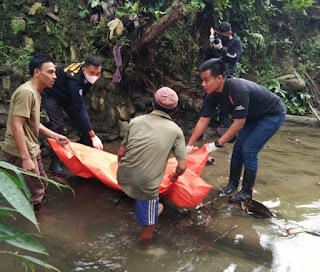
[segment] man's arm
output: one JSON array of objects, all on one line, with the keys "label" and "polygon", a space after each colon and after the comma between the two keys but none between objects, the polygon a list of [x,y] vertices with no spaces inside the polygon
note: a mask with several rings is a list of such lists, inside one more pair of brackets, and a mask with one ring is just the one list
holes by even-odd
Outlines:
[{"label": "man's arm", "polygon": [[233,123],[232,124],[228,129],[225,134],[218,139],[219,144],[223,146],[225,144],[230,141],[230,140],[236,136],[236,135],[243,127],[245,124],[246,120],[245,118],[243,119],[234,119]]},{"label": "man's arm", "polygon": [[117,154],[118,156],[118,164],[120,162],[121,158],[125,156],[126,152],[126,150],[125,146],[123,146],[121,145],[119,149]]},{"label": "man's arm", "polygon": [[69,142],[68,138],[51,130],[47,128],[42,124],[40,122],[39,127],[39,132],[44,135],[50,138],[51,138],[55,139],[57,143],[61,145],[65,145],[69,143]]},{"label": "man's arm", "polygon": [[207,127],[210,121],[210,118],[202,117],[201,117],[197,123],[195,127],[192,135],[190,139],[189,138],[188,146],[193,146],[195,144],[198,139],[203,133]]},{"label": "man's arm", "polygon": [[12,131],[14,139],[20,153],[22,161],[22,168],[31,172],[35,173],[35,165],[31,158],[30,154],[27,147],[25,133],[23,127],[26,122],[27,118],[19,116],[13,116],[12,125]]},{"label": "man's arm", "polygon": [[234,38],[232,38],[236,40],[232,41],[232,40],[229,42],[233,44],[227,48],[227,50],[223,47],[219,50],[218,51],[220,55],[225,57],[229,60],[226,62],[231,63],[236,63],[239,59],[242,53],[243,49],[242,45],[240,40]]},{"label": "man's arm", "polygon": [[184,173],[187,168],[187,161],[185,160],[182,160],[178,161],[178,164],[170,180],[171,182],[175,182],[178,178],[178,177]]}]

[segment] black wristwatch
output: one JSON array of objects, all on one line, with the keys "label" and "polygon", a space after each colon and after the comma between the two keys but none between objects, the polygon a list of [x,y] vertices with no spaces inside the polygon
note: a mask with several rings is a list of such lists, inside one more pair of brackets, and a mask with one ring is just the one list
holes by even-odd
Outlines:
[{"label": "black wristwatch", "polygon": [[222,148],[224,146],[220,145],[219,140],[216,140],[215,142],[215,146],[219,148]]}]

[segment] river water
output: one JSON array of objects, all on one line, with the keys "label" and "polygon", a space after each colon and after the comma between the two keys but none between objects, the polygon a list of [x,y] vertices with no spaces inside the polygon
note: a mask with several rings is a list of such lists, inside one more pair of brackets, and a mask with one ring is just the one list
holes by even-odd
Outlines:
[{"label": "river water", "polygon": [[[232,143],[213,154],[217,164],[205,167],[201,177],[208,183],[214,186],[200,206],[191,209],[178,208],[167,200],[164,201],[165,208],[163,213],[159,218],[154,237],[147,247],[141,247],[136,240],[139,227],[134,218],[134,202],[122,193],[110,189],[97,180],[79,178],[70,174],[67,180],[76,192],[76,198],[67,190],[59,191],[50,185],[47,194],[47,199],[43,209],[37,216],[41,231],[41,237],[37,238],[47,250],[51,256],[43,258],[64,272],[79,271],[147,271],[159,271],[163,272],[190,271],[205,272],[210,271],[299,272],[319,271],[320,233],[320,181],[319,176],[320,148],[320,128],[296,127],[284,125],[280,130],[266,145],[259,155],[259,169],[253,198],[261,202],[277,215],[270,219],[260,219],[250,216],[237,205],[228,202],[227,197],[219,197],[218,190],[228,182],[230,157],[232,150]],[[0,272],[23,271],[19,262],[11,257],[2,255],[0,259]],[[16,223],[25,231],[36,232],[28,222],[21,220]],[[104,149],[116,154],[119,142],[106,144]],[[199,146],[217,137],[197,142]],[[5,246],[6,250],[17,251],[13,247]],[[38,267],[36,271],[44,271]],[[48,164],[46,159],[43,164]]]}]

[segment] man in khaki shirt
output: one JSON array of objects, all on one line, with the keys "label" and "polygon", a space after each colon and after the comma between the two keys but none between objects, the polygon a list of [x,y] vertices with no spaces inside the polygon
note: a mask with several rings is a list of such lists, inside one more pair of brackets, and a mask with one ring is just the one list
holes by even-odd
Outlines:
[{"label": "man in khaki shirt", "polygon": [[137,117],[130,122],[128,131],[121,144],[118,154],[119,165],[117,175],[117,179],[122,189],[127,195],[135,200],[136,206],[135,217],[142,227],[139,236],[139,240],[147,240],[152,238],[156,222],[163,206],[159,201],[159,186],[164,176],[168,158],[171,151],[177,160],[178,164],[172,176],[171,181],[176,181],[179,176],[184,173],[187,166],[186,159],[187,155],[185,147],[185,141],[183,133],[180,127],[171,119],[170,114],[176,111],[178,102],[178,97],[175,91],[167,87],[162,87],[155,94],[153,105],[155,110],[149,114]]},{"label": "man in khaki shirt", "polygon": [[[49,56],[43,55],[36,55],[31,60],[29,64],[29,71],[32,78],[20,86],[13,94],[10,103],[10,109],[7,123],[7,127],[3,149],[6,158],[9,163],[42,176],[46,177],[43,167],[40,152],[40,147],[38,141],[39,133],[54,139],[60,144],[66,144],[70,141],[64,136],[51,131],[40,123],[40,109],[41,99],[40,92],[46,87],[52,87],[56,79],[55,66]],[[31,194],[35,211],[39,211],[42,206],[46,189],[48,184],[42,179],[25,175],[24,177]]]}]

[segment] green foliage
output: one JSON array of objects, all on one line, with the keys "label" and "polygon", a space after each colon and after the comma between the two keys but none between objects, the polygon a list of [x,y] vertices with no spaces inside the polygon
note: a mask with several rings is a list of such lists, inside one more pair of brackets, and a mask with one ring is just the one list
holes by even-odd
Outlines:
[{"label": "green foliage", "polygon": [[198,67],[197,57],[199,53],[199,33],[193,33],[191,34],[188,30],[183,28],[183,26],[176,25],[171,28],[166,30],[163,36],[163,38],[158,41],[156,56],[158,57],[158,62],[163,65],[164,69],[168,69],[168,72],[171,73],[180,71],[188,72],[192,71],[194,67]]},{"label": "green foliage", "polygon": [[2,41],[0,39],[0,62],[4,63],[8,65],[12,65],[19,69],[23,69],[21,70],[27,69],[29,61],[30,61],[31,57],[31,53],[29,49],[23,46],[17,48],[6,44]]},{"label": "green foliage", "polygon": [[22,31],[23,29],[23,23],[21,19],[14,19],[12,20],[10,25],[12,30],[13,30],[13,32],[15,35]]},{"label": "green foliage", "polygon": [[103,8],[107,7],[108,3],[104,1],[100,0],[88,0],[88,4],[91,8],[95,8],[99,6],[103,7]]},{"label": "green foliage", "polygon": [[89,13],[89,10],[88,9],[83,7],[79,5],[78,6],[78,10],[77,14],[80,19],[86,19],[84,18],[88,17]]},{"label": "green foliage", "polygon": [[281,88],[281,85],[279,81],[275,79],[271,79],[268,85],[263,85],[267,88],[266,89],[280,96],[285,106],[288,113],[298,115],[304,115],[308,110],[308,101],[312,98],[310,94],[301,92],[296,93],[298,94],[293,93],[289,93]]},{"label": "green foliage", "polygon": [[122,7],[118,7],[120,8],[116,10],[116,15],[121,18],[122,17],[131,17],[135,16],[138,11],[139,7],[139,3],[138,2],[132,3],[130,1],[126,1],[124,6]]},{"label": "green foliage", "polygon": [[29,19],[28,21],[27,19],[27,26],[30,31],[34,34],[38,34],[39,32],[39,30],[37,28],[37,23],[34,21]]},{"label": "green foliage", "polygon": [[[0,161],[0,192],[2,196],[0,200],[3,204],[10,204],[13,208],[1,205],[0,208],[0,242],[6,242],[18,248],[44,255],[48,255],[47,251],[43,248],[41,244],[31,237],[31,235],[20,230],[5,222],[2,216],[8,216],[15,219],[13,212],[17,212],[30,221],[38,230],[40,232],[39,226],[34,213],[30,192],[25,182],[22,174],[31,175],[29,176],[39,177],[53,184],[59,188],[67,188],[71,189],[69,186],[63,185],[46,178],[41,177],[33,173],[29,172],[3,161]],[[16,256],[23,264],[27,271],[28,267],[31,271],[35,271],[33,263],[37,264],[51,270],[59,271],[58,269],[37,258],[29,256],[21,255],[17,252],[11,252],[0,250],[0,254],[10,254]],[[16,174],[17,178],[10,174],[8,169]]]},{"label": "green foliage", "polygon": [[278,0],[281,2],[288,2],[285,5],[285,10],[288,11],[292,9],[298,10],[307,8],[312,6],[312,5],[317,2],[313,0]]}]

